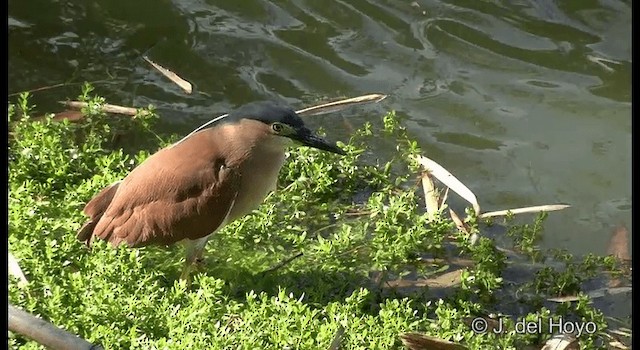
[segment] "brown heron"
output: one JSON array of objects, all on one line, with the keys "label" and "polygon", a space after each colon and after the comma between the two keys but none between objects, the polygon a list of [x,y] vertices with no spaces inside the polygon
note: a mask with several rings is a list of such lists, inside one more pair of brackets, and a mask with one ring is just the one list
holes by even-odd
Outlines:
[{"label": "brown heron", "polygon": [[91,218],[80,228],[77,238],[90,246],[94,236],[107,241],[113,246],[124,244],[130,247],[140,247],[150,245],[170,245],[183,240],[186,248],[186,263],[180,278],[187,278],[193,265],[201,259],[204,248],[211,235],[230,223],[254,210],[276,186],[279,171],[284,163],[286,148],[295,142],[322,150],[344,155],[344,150],[311,132],[292,108],[272,102],[263,101],[246,104],[237,109],[213,126],[198,131],[178,142],[157,152],[145,160],[123,179],[103,189],[85,205],[84,213]]}]

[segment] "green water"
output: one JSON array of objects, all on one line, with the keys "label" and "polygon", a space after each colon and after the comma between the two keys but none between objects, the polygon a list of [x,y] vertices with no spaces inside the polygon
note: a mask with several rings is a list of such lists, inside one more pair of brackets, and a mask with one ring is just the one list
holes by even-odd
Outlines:
[{"label": "green water", "polygon": [[[78,95],[80,82],[91,81],[110,103],[137,106],[156,105],[161,115],[160,128],[184,134],[199,124],[242,103],[263,98],[282,98],[297,107],[323,100],[374,92],[390,95],[382,104],[341,113],[355,127],[368,120],[378,123],[382,112],[393,109],[405,118],[405,124],[429,156],[450,170],[475,192],[484,211],[562,202],[572,204],[572,209],[550,214],[544,238],[545,246],[565,248],[577,254],[605,252],[611,228],[619,222],[631,229],[631,1],[489,1],[467,0],[437,1],[311,1],[294,0],[286,1],[156,1],[75,1],[9,0],[9,93],[65,83],[69,84],[33,93],[39,112],[61,110],[55,101]],[[196,93],[187,95],[142,60],[143,53],[193,83]],[[346,140],[349,132],[337,115],[326,115],[309,120],[314,127],[323,126],[334,139]],[[390,153],[394,146],[382,143],[372,146],[372,152]]]}]

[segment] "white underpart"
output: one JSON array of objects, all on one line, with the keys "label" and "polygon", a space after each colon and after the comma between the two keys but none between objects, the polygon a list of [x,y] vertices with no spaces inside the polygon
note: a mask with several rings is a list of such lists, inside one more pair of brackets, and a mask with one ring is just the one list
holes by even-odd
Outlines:
[{"label": "white underpart", "polygon": [[[204,237],[194,240],[185,240],[185,245],[187,249],[187,257],[194,257],[201,254],[211,236],[217,232],[227,224],[248,214],[262,203],[268,194],[276,189],[279,171],[284,163],[285,157],[285,149],[293,142],[286,137],[274,136],[260,143],[259,148],[255,149],[254,154],[241,165],[240,173],[248,173],[252,175],[241,177],[239,190],[235,195],[230,206],[227,211],[225,218],[215,231]],[[271,163],[265,163],[263,159],[270,159]],[[260,174],[260,176],[254,176],[254,174]]]}]

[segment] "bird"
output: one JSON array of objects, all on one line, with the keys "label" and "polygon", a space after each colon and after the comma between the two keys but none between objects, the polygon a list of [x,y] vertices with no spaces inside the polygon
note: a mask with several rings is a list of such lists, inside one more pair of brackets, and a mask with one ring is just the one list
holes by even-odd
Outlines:
[{"label": "bird", "polygon": [[203,128],[176,143],[160,150],[147,158],[130,172],[125,178],[106,187],[88,201],[83,210],[88,219],[77,232],[77,239],[90,247],[95,238],[107,241],[113,248],[123,244],[131,248],[153,245],[169,246],[179,242],[184,244],[186,253],[185,265],[179,278],[188,280],[192,268],[201,262],[204,249],[211,236],[233,221],[245,216],[258,207],[270,192],[276,189],[278,174],[285,161],[285,152],[290,146],[301,145],[341,155],[347,153],[335,144],[319,136],[306,127],[299,115],[288,105],[271,101],[257,101],[240,106],[211,127]]}]

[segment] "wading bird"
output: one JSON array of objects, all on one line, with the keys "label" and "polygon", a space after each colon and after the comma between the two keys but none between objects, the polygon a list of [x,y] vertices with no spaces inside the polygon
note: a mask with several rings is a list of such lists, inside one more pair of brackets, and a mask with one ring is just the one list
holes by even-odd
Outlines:
[{"label": "wading bird", "polygon": [[316,135],[309,130],[295,111],[288,107],[271,102],[264,101],[247,104],[237,109],[212,127],[201,129],[173,145],[159,151],[148,158],[122,180],[105,188],[87,203],[83,211],[90,218],[78,232],[77,238],[89,246],[95,237],[108,241],[113,246],[124,244],[130,247],[140,247],[150,245],[168,245],[184,241],[186,248],[186,263],[180,278],[186,279],[195,263],[201,259],[205,245],[211,235],[230,223],[254,210],[276,186],[278,175],[285,159],[285,149],[294,143],[344,155],[344,150]]}]

